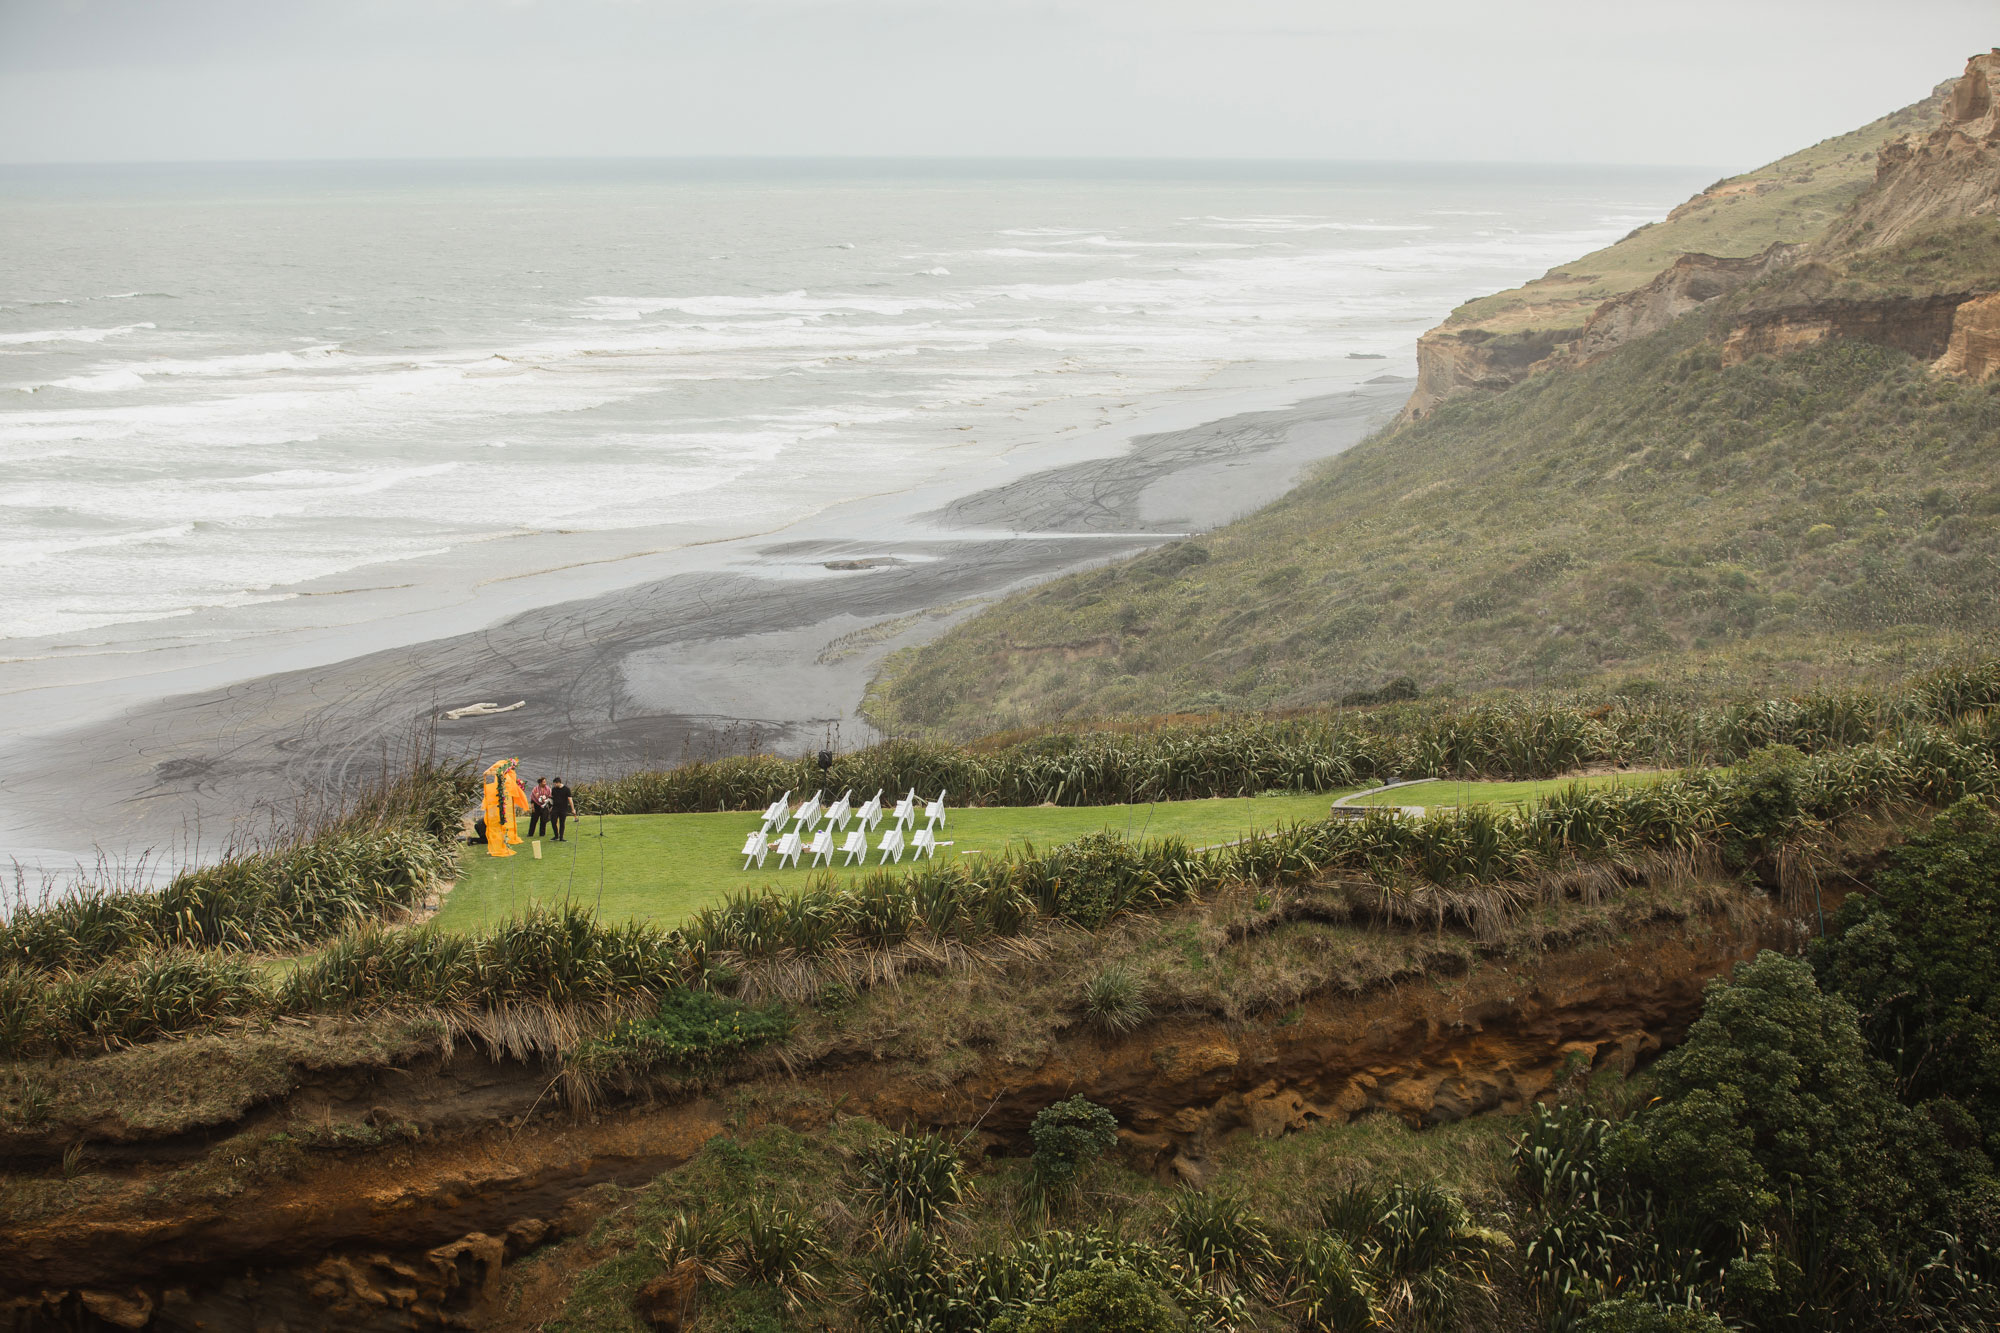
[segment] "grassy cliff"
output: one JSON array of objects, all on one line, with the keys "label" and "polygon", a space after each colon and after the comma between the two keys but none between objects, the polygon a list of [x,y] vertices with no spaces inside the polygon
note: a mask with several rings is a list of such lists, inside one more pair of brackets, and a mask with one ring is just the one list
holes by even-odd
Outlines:
[{"label": "grassy cliff", "polygon": [[2000,290],[2000,221],[1978,218],[1836,264],[1808,263],[1704,307],[1669,328],[1574,371],[1536,376],[1503,394],[1448,403],[1422,421],[1364,443],[1269,509],[1206,536],[1022,593],[938,641],[894,660],[870,698],[875,717],[896,730],[966,733],[1116,713],[1293,707],[1333,701],[1397,677],[1462,691],[1713,672],[1755,686],[1890,671],[1991,638],[2000,620],[2000,385],[1933,376],[1923,360],[1874,342],[1838,337],[1726,365],[1728,336],[1747,320],[1804,303],[1893,303],[1947,290]]},{"label": "grassy cliff", "polygon": [[1848,133],[1827,140],[1753,170],[1719,180],[1658,223],[1645,225],[1617,242],[1560,267],[1534,282],[1467,302],[1452,313],[1442,330],[1454,332],[1476,328],[1499,334],[1579,325],[1603,301],[1641,287],[1685,253],[1744,258],[1777,243],[1800,242],[1814,238],[1861,195],[1875,176],[1877,151],[1888,141],[1937,124],[1944,85],[1927,98]]}]

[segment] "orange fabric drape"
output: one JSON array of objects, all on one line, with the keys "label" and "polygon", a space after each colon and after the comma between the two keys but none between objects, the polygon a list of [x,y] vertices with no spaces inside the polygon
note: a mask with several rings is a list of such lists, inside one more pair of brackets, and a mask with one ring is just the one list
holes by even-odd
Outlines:
[{"label": "orange fabric drape", "polygon": [[518,777],[518,760],[510,758],[492,764],[484,773],[483,806],[489,855],[499,857],[514,855],[512,847],[522,841],[517,822],[530,803]]}]

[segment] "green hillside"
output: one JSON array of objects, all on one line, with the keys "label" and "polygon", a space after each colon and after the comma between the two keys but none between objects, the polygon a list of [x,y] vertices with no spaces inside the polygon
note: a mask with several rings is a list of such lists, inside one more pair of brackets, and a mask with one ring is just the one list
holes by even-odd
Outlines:
[{"label": "green hillside", "polygon": [[1942,87],[1927,98],[1844,135],[1837,136],[1756,169],[1718,181],[1658,223],[1641,227],[1616,243],[1561,266],[1535,282],[1473,300],[1456,309],[1443,328],[1448,331],[1480,328],[1499,333],[1579,326],[1601,302],[1642,286],[1689,251],[1723,257],[1746,257],[1775,243],[1807,241],[1817,236],[1865,190],[1874,177],[1877,151],[1888,140],[1936,126],[1943,102]]},{"label": "green hillside", "polygon": [[2000,379],[1979,387],[1931,374],[1924,363],[1880,345],[1835,341],[1724,368],[1720,342],[1746,308],[1833,297],[1848,300],[2000,287],[2000,222],[1981,218],[1852,261],[1784,273],[1578,371],[1535,377],[1499,396],[1450,403],[1423,421],[1364,443],[1283,500],[1241,522],[1130,561],[1064,578],[1011,599],[938,641],[894,659],[870,697],[872,714],[890,728],[960,733],[1121,712],[1287,707],[1332,701],[1406,675],[1428,692],[1719,672],[1738,685],[1877,675],[1993,637],[2000,616]]}]

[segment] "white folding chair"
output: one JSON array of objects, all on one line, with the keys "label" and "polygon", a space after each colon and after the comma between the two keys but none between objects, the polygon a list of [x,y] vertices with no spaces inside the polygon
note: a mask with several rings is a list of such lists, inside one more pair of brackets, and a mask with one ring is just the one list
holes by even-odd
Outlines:
[{"label": "white folding chair", "polygon": [[841,796],[827,811],[827,819],[830,826],[839,829],[844,829],[846,824],[853,818],[853,808],[850,801],[851,789]]},{"label": "white folding chair", "polygon": [[824,863],[830,865],[834,853],[833,832],[830,826],[823,827],[816,832],[808,849],[813,858],[816,866]]},{"label": "white folding chair", "polygon": [[881,799],[882,794],[880,789],[859,811],[859,819],[866,830],[871,831],[883,821],[883,813]]},{"label": "white folding chair", "polygon": [[803,848],[802,840],[796,831],[788,831],[780,838],[776,846],[779,868],[783,867],[788,857],[796,868]]},{"label": "white folding chair", "polygon": [[905,843],[901,827],[897,826],[891,828],[882,835],[878,848],[881,853],[882,860],[879,864],[886,864],[893,858],[898,864],[905,850]]},{"label": "white folding chair", "polygon": [[810,829],[818,818],[822,810],[822,792],[816,791],[814,795],[798,807],[794,814],[798,827],[802,830]]},{"label": "white folding chair", "polygon": [[941,790],[938,798],[926,804],[925,815],[927,822],[941,826],[946,821],[945,791]]},{"label": "white folding chair", "polygon": [[770,850],[768,830],[760,829],[747,836],[741,853],[745,856],[744,869],[749,869],[753,860],[761,868]]},{"label": "white folding chair", "polygon": [[916,798],[913,790],[894,806],[892,815],[898,827],[908,826],[914,822]]},{"label": "white folding chair", "polygon": [[845,864],[851,866],[858,860],[864,863],[868,851],[867,836],[863,829],[858,828],[849,832],[840,850],[847,858]]},{"label": "white folding chair", "polygon": [[763,811],[763,823],[766,831],[775,826],[781,826],[789,820],[789,790]]},{"label": "white folding chair", "polygon": [[911,848],[914,856],[920,858],[926,856],[935,857],[937,845],[933,828],[927,827],[915,832],[911,840]]}]

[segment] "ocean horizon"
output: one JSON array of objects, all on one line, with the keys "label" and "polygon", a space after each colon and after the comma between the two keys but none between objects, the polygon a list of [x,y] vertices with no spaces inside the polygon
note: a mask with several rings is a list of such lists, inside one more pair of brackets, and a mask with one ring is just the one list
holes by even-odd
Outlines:
[{"label": "ocean horizon", "polygon": [[648,547],[774,530],[841,501],[927,484],[1030,444],[1098,432],[1207,395],[1303,396],[1412,370],[1414,338],[1466,297],[1524,280],[1658,217],[1706,174],[1695,169],[1141,159],[801,159],[716,158],[0,167],[0,233],[14,258],[0,295],[0,551],[18,574],[0,593],[0,659],[237,639],[278,625],[267,613],[355,572],[422,583],[427,563],[491,559],[494,578],[535,564],[534,537],[587,534],[605,559],[628,533]]}]

